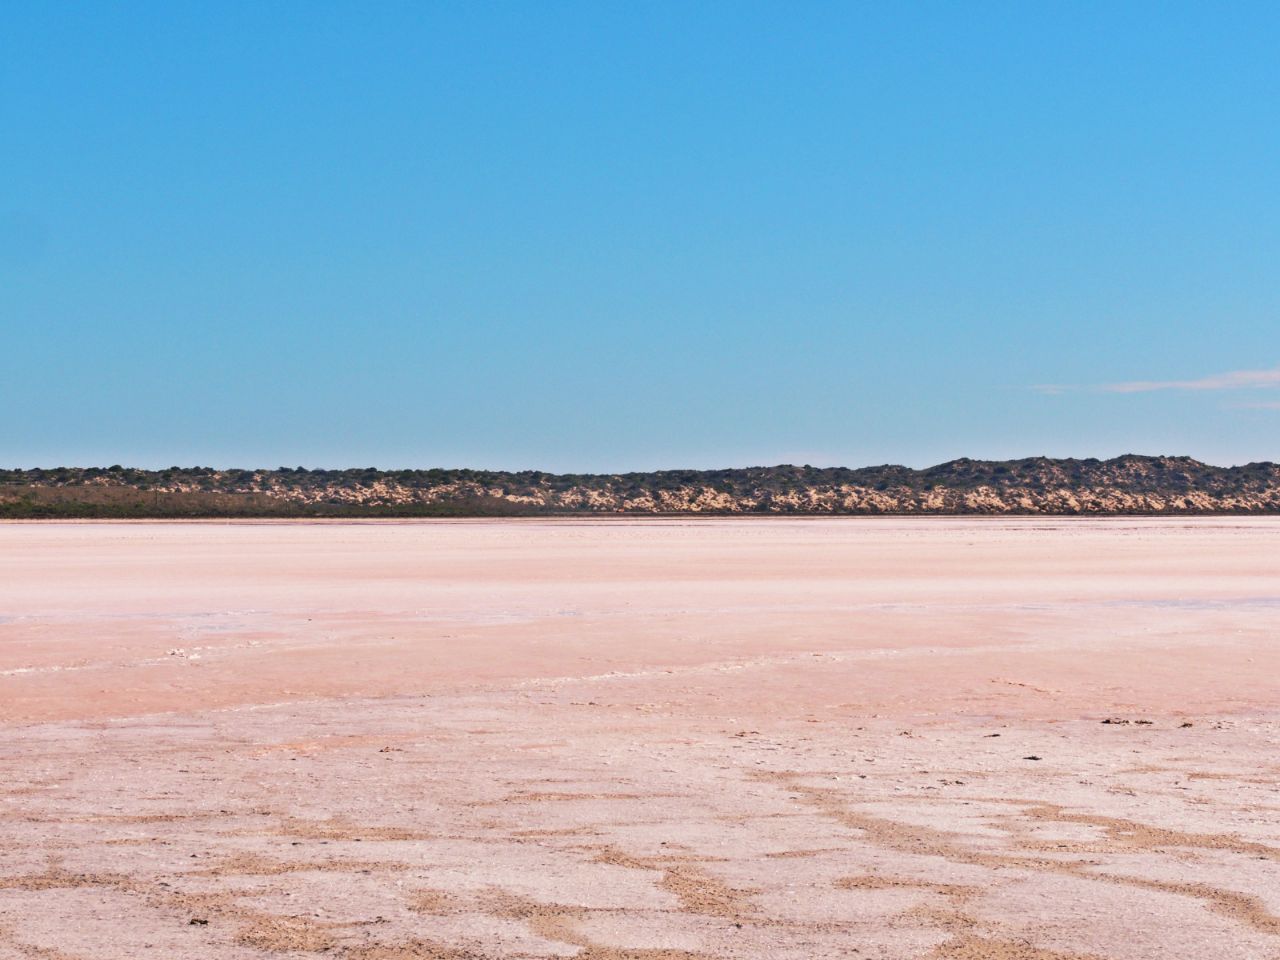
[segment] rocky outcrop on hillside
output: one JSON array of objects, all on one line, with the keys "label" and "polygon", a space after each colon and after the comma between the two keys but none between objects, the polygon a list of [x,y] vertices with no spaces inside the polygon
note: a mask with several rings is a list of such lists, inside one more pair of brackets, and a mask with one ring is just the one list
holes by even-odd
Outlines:
[{"label": "rocky outcrop on hillside", "polygon": [[1280,465],[1265,462],[1227,468],[1209,466],[1190,458],[1130,455],[1109,460],[1032,458],[999,462],[962,459],[919,470],[894,465],[856,469],[783,466],[718,470],[585,475],[461,470],[308,470],[300,467],[268,470],[218,470],[198,467],[148,471],[121,467],[0,470],[0,517],[391,516],[472,516],[585,514],[822,515],[1020,515],[1235,514],[1280,513]]}]

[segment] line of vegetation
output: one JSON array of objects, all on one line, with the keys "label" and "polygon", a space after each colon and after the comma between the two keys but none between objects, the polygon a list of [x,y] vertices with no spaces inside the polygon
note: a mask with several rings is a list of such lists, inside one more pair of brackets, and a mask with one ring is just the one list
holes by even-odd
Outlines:
[{"label": "line of vegetation", "polygon": [[67,467],[0,470],[0,519],[110,518],[467,517],[622,514],[1227,514],[1280,513],[1280,466],[1270,462],[1218,468],[1187,457],[1127,456],[1108,460],[1031,458],[1009,461],[957,460],[920,470],[891,465],[852,469],[786,465],[716,470],[672,470],[615,474],[562,474],[451,469],[222,469],[176,466],[158,471],[126,467]]}]

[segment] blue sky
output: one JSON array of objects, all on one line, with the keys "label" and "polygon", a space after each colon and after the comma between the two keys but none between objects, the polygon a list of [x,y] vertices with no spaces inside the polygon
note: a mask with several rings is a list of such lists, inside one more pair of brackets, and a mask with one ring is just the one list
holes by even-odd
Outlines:
[{"label": "blue sky", "polygon": [[0,19],[0,464],[114,464],[465,466],[590,471],[778,463],[923,465],[961,456],[1188,454],[1221,464],[1280,457],[1280,5],[1265,3],[127,3],[7,4]]}]

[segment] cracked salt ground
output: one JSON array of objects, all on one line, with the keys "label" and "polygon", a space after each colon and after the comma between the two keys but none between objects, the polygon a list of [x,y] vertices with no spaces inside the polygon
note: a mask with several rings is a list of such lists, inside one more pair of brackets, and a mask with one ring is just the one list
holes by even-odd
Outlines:
[{"label": "cracked salt ground", "polygon": [[[1280,959],[1279,662],[1264,583],[1280,582],[1280,526],[1270,523],[781,522],[600,527],[521,523],[350,525],[334,543],[323,525],[149,525],[145,542],[127,526],[63,525],[61,565],[23,566],[49,528],[4,526],[0,568],[0,670],[68,666],[91,656],[100,668],[0,675],[0,959],[91,960],[123,958],[585,958],[589,960],[858,957],[891,960]],[[196,663],[168,655],[182,610],[235,609],[243,621]],[[114,563],[98,570],[66,562],[78,536],[91,553],[99,529],[113,530]],[[487,612],[537,606],[582,616],[506,621]],[[213,557],[262,555],[268,545],[273,565],[208,564]],[[330,578],[360,581],[360,613]],[[196,542],[206,563],[168,562]],[[420,615],[435,609],[448,620],[446,637]],[[74,630],[51,619],[78,604]]]}]

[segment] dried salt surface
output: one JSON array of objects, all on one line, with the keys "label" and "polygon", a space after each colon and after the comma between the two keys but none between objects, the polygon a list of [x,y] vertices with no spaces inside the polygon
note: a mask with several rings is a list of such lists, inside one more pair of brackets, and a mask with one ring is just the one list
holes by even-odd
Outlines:
[{"label": "dried salt surface", "polygon": [[898,520],[139,524],[0,524],[0,959],[329,957],[356,960],[577,957],[587,960],[700,960],[723,957],[1002,960],[1280,958],[1280,522],[1220,520]]}]

